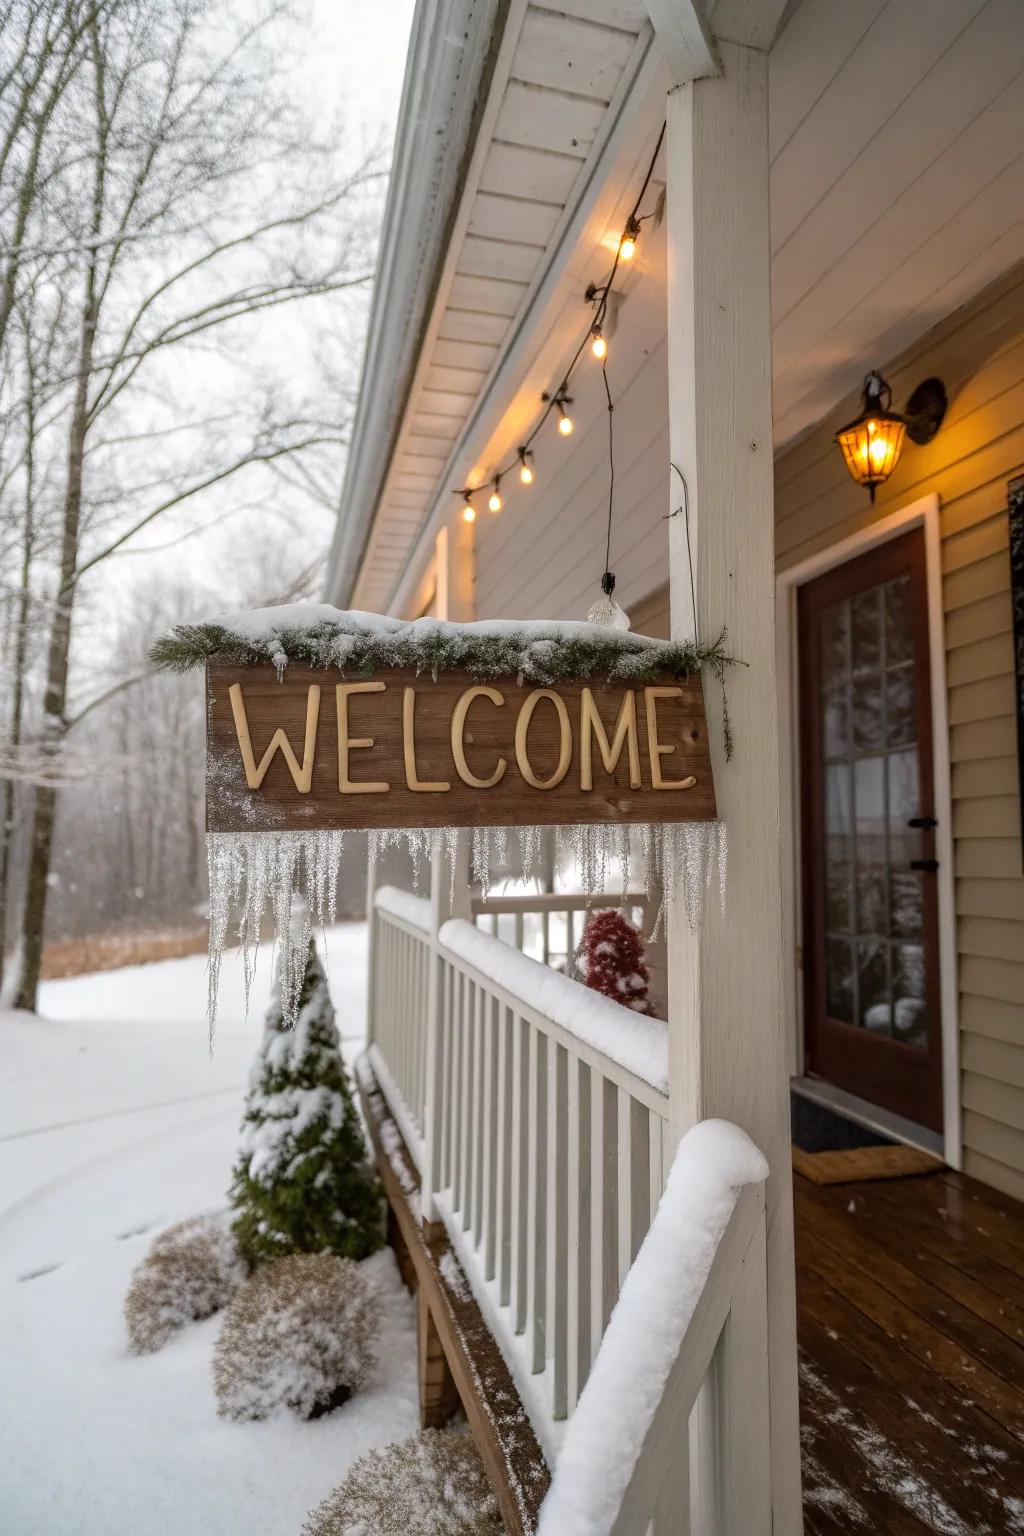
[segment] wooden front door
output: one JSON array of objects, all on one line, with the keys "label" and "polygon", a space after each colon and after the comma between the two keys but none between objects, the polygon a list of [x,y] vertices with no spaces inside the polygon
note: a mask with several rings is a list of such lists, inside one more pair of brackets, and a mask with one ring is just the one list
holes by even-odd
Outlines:
[{"label": "wooden front door", "polygon": [[941,1040],[930,671],[924,535],[917,528],[812,581],[799,590],[799,642],[806,1067],[809,1073],[931,1129],[942,1130]]}]

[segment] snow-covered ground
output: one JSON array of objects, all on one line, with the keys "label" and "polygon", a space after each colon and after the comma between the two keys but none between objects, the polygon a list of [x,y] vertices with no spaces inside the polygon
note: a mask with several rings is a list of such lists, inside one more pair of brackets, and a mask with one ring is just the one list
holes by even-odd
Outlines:
[{"label": "snow-covered ground", "polygon": [[[285,1418],[246,1426],[217,1419],[209,1364],[218,1319],[189,1327],[156,1355],[137,1359],[127,1355],[121,1308],[129,1273],[158,1229],[188,1215],[223,1204],[236,1142],[245,1077],[256,1046],[270,987],[269,954],[262,957],[246,1018],[239,957],[225,957],[217,1031],[211,1056],[205,1021],[205,958],[193,957],[48,983],[43,987],[40,1018],[0,1013],[0,1531],[16,1536],[181,1536],[188,1530],[219,1536],[298,1536],[306,1511],[339,1482],[349,1464],[367,1449],[407,1435],[417,1423],[414,1314],[388,1250],[369,1261],[385,1301],[378,1367],[372,1382],[343,1409],[313,1424]],[[359,1049],[365,1018],[365,927],[351,924],[329,932],[327,950],[330,986],[349,1058]]]}]

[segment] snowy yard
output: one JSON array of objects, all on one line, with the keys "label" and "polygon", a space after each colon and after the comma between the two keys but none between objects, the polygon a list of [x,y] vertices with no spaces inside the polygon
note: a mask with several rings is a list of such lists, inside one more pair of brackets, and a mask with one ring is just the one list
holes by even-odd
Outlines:
[{"label": "snowy yard", "polygon": [[[387,1250],[367,1262],[385,1297],[378,1364],[373,1381],[339,1411],[313,1423],[280,1418],[257,1424],[229,1423],[216,1417],[210,1363],[218,1319],[190,1326],[152,1357],[128,1356],[121,1307],[129,1275],[157,1230],[183,1217],[223,1204],[236,1145],[245,1077],[257,1046],[270,984],[269,954],[263,954],[247,1020],[238,956],[225,957],[215,1050],[207,1052],[204,958],[194,957],[44,984],[39,1019],[0,1013],[0,1288],[0,1360],[0,1526],[12,1536],[178,1536],[193,1530],[216,1536],[298,1536],[306,1512],[337,1484],[352,1461],[370,1447],[402,1438],[417,1427],[414,1312]],[[365,927],[353,924],[330,931],[327,949],[330,987],[349,1061],[359,1048],[365,1018]]]}]

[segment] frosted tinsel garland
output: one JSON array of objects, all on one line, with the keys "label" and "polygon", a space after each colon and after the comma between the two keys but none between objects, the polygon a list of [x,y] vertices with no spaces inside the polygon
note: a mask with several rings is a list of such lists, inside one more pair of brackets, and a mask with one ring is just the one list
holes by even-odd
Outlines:
[{"label": "frosted tinsel garland", "polygon": [[[345,832],[319,831],[211,833],[207,836],[210,898],[209,1015],[211,1030],[215,1019],[221,960],[233,926],[241,945],[247,994],[264,915],[271,911],[280,963],[282,1006],[285,1020],[294,1022],[303,978],[311,926],[332,925]],[[716,884],[724,906],[727,843],[725,824],[717,820],[663,825],[592,824],[555,826],[556,859],[574,861],[584,890],[600,895],[608,875],[618,874],[622,893],[660,890],[664,898],[682,901],[691,928],[696,926],[704,898]],[[543,869],[544,828],[529,826],[473,828],[470,835],[471,875],[487,901],[493,867],[507,867],[512,848],[519,854],[524,880],[539,878]],[[436,853],[448,853],[454,880],[457,827],[371,830],[368,834],[370,863],[390,847],[404,847],[411,856],[418,886]],[[302,915],[293,915],[294,897],[302,898]]]}]

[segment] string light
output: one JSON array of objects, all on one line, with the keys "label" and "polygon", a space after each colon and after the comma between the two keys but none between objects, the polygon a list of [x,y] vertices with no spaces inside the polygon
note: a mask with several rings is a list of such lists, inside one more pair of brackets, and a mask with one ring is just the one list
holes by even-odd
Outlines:
[{"label": "string light", "polygon": [[[605,391],[608,401],[610,437],[613,406],[605,368],[609,350],[603,327],[606,319],[615,276],[620,262],[628,262],[634,258],[643,220],[655,217],[654,213],[640,215],[639,210],[650,183],[665,135],[663,124],[637,198],[623,228],[609,276],[603,285],[589,284],[584,299],[595,308],[593,317],[555,392],[542,394],[543,412],[525,441],[516,451],[516,457],[495,474],[487,506],[495,514],[504,507],[500,491],[500,479],[518,465],[520,482],[524,487],[534,484],[531,446],[554,410],[558,413],[557,430],[562,437],[573,435],[574,423],[566,408],[573,403],[568,393],[569,382],[589,340],[593,356],[601,365]],[[468,524],[476,521],[477,513],[472,501],[472,488],[455,493],[463,497],[462,517]],[[612,469],[609,496],[609,542],[614,476]]]},{"label": "string light", "polygon": [[637,240],[640,234],[640,220],[632,213],[627,221],[618,251],[619,259],[627,262],[632,260],[635,254]]}]

